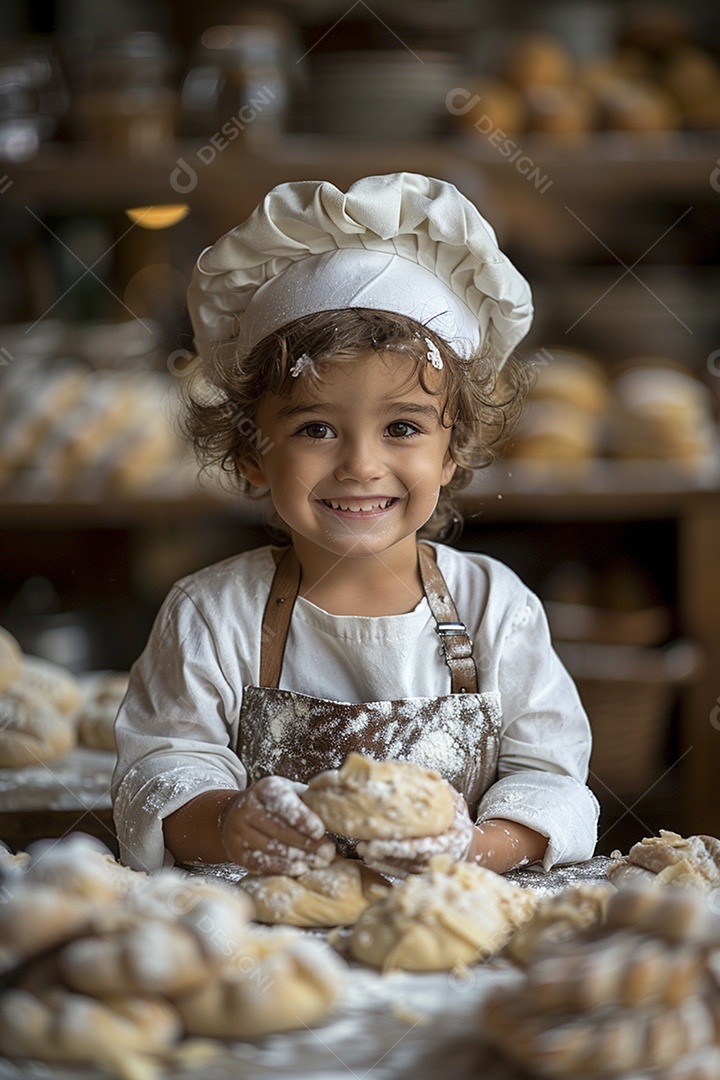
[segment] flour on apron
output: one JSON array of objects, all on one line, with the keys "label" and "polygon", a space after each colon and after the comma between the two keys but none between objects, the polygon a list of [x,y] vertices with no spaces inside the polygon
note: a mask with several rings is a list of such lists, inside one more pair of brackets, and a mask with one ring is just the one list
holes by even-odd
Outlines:
[{"label": "flour on apron", "polygon": [[[279,689],[276,685],[249,686],[244,689],[236,750],[247,771],[249,784],[267,775],[281,775],[304,783],[325,769],[339,767],[349,752],[356,751],[380,760],[402,759],[436,770],[465,796],[471,815],[475,814],[481,796],[497,778],[501,717],[499,694],[477,692],[474,674],[475,691],[449,694],[431,698],[423,697],[360,703],[337,702]],[[474,672],[468,637],[452,627],[462,627],[442,576],[434,562],[431,568],[424,547],[423,585],[440,632],[457,635],[447,654],[461,656],[464,685],[468,682],[468,658]],[[282,612],[282,631],[262,635],[274,652],[273,678],[278,678],[299,577],[299,572],[274,601]],[[271,600],[278,591],[271,588]],[[271,616],[277,620],[277,608]]]}]

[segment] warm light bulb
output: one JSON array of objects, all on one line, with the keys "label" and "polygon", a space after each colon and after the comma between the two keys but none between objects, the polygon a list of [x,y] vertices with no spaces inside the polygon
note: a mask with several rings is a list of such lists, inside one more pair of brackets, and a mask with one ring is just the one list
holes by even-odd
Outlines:
[{"label": "warm light bulb", "polygon": [[166,204],[125,209],[125,212],[129,219],[139,226],[149,229],[162,229],[167,228],[178,223],[186,217],[190,209],[188,204]]}]

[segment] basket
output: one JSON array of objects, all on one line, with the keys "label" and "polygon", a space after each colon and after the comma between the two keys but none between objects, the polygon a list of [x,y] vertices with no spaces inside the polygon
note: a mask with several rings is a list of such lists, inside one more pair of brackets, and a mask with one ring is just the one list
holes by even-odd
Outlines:
[{"label": "basket", "polygon": [[609,796],[623,797],[644,794],[660,777],[665,767],[662,757],[670,715],[678,688],[694,679],[701,667],[701,654],[695,645],[683,640],[678,640],[662,648],[648,648],[580,642],[556,642],[556,649],[576,683],[590,720],[593,733],[593,749],[590,764],[590,784],[600,799]]}]

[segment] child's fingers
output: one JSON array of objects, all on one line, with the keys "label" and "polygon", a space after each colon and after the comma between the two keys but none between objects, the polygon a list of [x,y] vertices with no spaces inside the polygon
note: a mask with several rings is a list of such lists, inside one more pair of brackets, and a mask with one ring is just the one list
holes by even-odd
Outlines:
[{"label": "child's fingers", "polygon": [[308,853],[318,849],[323,841],[311,838],[270,815],[264,803],[254,797],[248,797],[238,808],[232,819],[226,819],[226,831],[235,829],[238,835],[251,837],[250,846],[265,850],[271,840]]},{"label": "child's fingers", "polygon": [[316,841],[322,841],[326,831],[324,823],[300,798],[300,792],[304,790],[306,785],[297,784],[281,776],[272,776],[259,780],[253,787],[271,817],[281,823],[286,823],[299,833]]}]

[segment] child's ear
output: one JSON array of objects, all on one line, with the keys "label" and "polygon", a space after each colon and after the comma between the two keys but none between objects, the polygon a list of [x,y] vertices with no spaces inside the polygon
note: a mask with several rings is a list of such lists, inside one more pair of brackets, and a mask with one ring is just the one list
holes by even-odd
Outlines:
[{"label": "child's ear", "polygon": [[236,467],[241,476],[252,485],[259,488],[268,488],[269,486],[266,471],[263,466],[261,457],[255,453],[243,458],[236,463]]},{"label": "child's ear", "polygon": [[447,485],[454,475],[457,468],[457,464],[452,455],[451,448],[448,446],[442,468],[441,477],[441,486],[443,487]]}]

